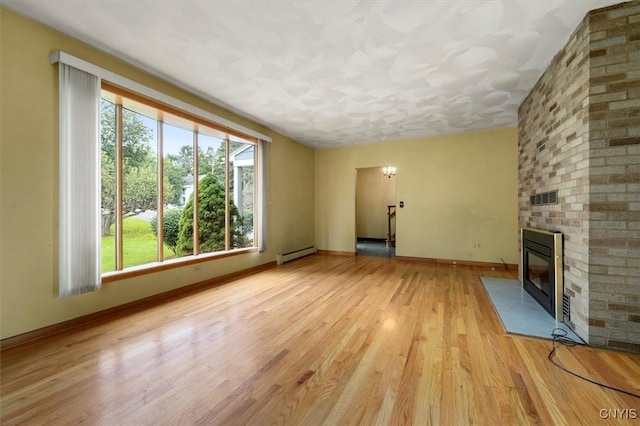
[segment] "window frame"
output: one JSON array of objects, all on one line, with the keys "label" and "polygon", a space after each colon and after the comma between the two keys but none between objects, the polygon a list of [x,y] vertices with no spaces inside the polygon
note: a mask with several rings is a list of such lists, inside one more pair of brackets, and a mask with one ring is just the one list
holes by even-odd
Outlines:
[{"label": "window frame", "polygon": [[[109,283],[133,277],[248,253],[258,252],[261,239],[260,217],[263,213],[259,207],[259,201],[261,197],[262,185],[257,182],[261,175],[261,150],[260,138],[239,131],[165,103],[155,100],[103,79],[101,83],[101,93],[107,92],[116,98],[116,128],[116,160],[119,164],[116,168],[116,233],[115,237],[116,254],[115,271],[101,272],[101,283]],[[122,119],[123,99],[137,104],[141,104],[155,111],[158,115],[154,118],[159,123],[173,124],[169,121],[163,121],[164,114],[177,117],[181,120],[186,120],[194,124],[192,131],[194,154],[193,159],[194,175],[197,174],[198,166],[197,144],[199,125],[225,134],[225,251],[199,253],[197,234],[198,234],[197,181],[194,177],[194,254],[171,259],[163,259],[163,210],[162,206],[164,169],[162,160],[164,156],[162,140],[162,125],[158,126],[157,176],[158,182],[158,235],[156,261],[124,268],[122,260],[123,237],[122,232],[122,187],[123,183],[122,168]],[[231,239],[230,218],[231,187],[230,166],[229,162],[231,137],[236,137],[253,145],[254,149],[253,226],[253,239],[251,247],[234,248],[230,246]]]}]

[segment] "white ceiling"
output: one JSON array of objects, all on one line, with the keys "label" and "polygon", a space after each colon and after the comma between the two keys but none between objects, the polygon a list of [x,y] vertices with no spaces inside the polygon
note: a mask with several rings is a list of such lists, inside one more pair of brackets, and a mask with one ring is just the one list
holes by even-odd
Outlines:
[{"label": "white ceiling", "polygon": [[619,2],[603,0],[401,1],[221,1],[191,0],[0,0],[7,7],[88,43],[270,127],[310,147],[329,147],[516,125],[518,106],[588,10]]}]

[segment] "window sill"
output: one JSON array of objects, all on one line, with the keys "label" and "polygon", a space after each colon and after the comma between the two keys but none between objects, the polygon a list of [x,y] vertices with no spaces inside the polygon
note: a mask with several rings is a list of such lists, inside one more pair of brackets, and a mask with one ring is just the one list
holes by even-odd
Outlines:
[{"label": "window sill", "polygon": [[243,254],[258,252],[260,250],[256,247],[251,247],[216,253],[207,253],[183,257],[178,259],[174,259],[127,268],[126,270],[109,272],[102,274],[102,284],[112,283],[121,280],[158,272],[210,261]]}]

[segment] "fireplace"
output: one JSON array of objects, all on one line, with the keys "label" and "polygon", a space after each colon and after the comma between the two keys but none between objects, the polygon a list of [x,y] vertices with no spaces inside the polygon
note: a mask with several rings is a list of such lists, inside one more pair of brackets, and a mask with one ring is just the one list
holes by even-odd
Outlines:
[{"label": "fireplace", "polygon": [[521,232],[522,250],[522,268],[523,288],[552,316],[559,322],[563,322],[562,297],[563,292],[562,263],[563,254],[562,233],[529,228],[522,228]]}]

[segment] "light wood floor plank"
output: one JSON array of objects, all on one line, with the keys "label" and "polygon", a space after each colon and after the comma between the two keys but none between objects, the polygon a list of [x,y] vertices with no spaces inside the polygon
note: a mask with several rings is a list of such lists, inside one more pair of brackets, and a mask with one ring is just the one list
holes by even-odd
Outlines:
[{"label": "light wood floor plank", "polygon": [[[483,276],[514,278],[513,272],[478,267],[423,263],[381,258],[317,255],[155,305],[117,313],[108,319],[35,342],[2,351],[0,385],[1,423],[6,425],[29,424],[195,424],[316,425],[359,424],[393,425],[524,424],[592,424],[600,422],[600,409],[635,409],[640,417],[640,400],[589,384],[555,368],[547,359],[551,341],[506,334],[478,277]],[[640,356],[585,347],[558,347],[555,359],[567,368],[612,385],[640,393]],[[633,424],[634,419],[617,419],[614,424]]]}]

